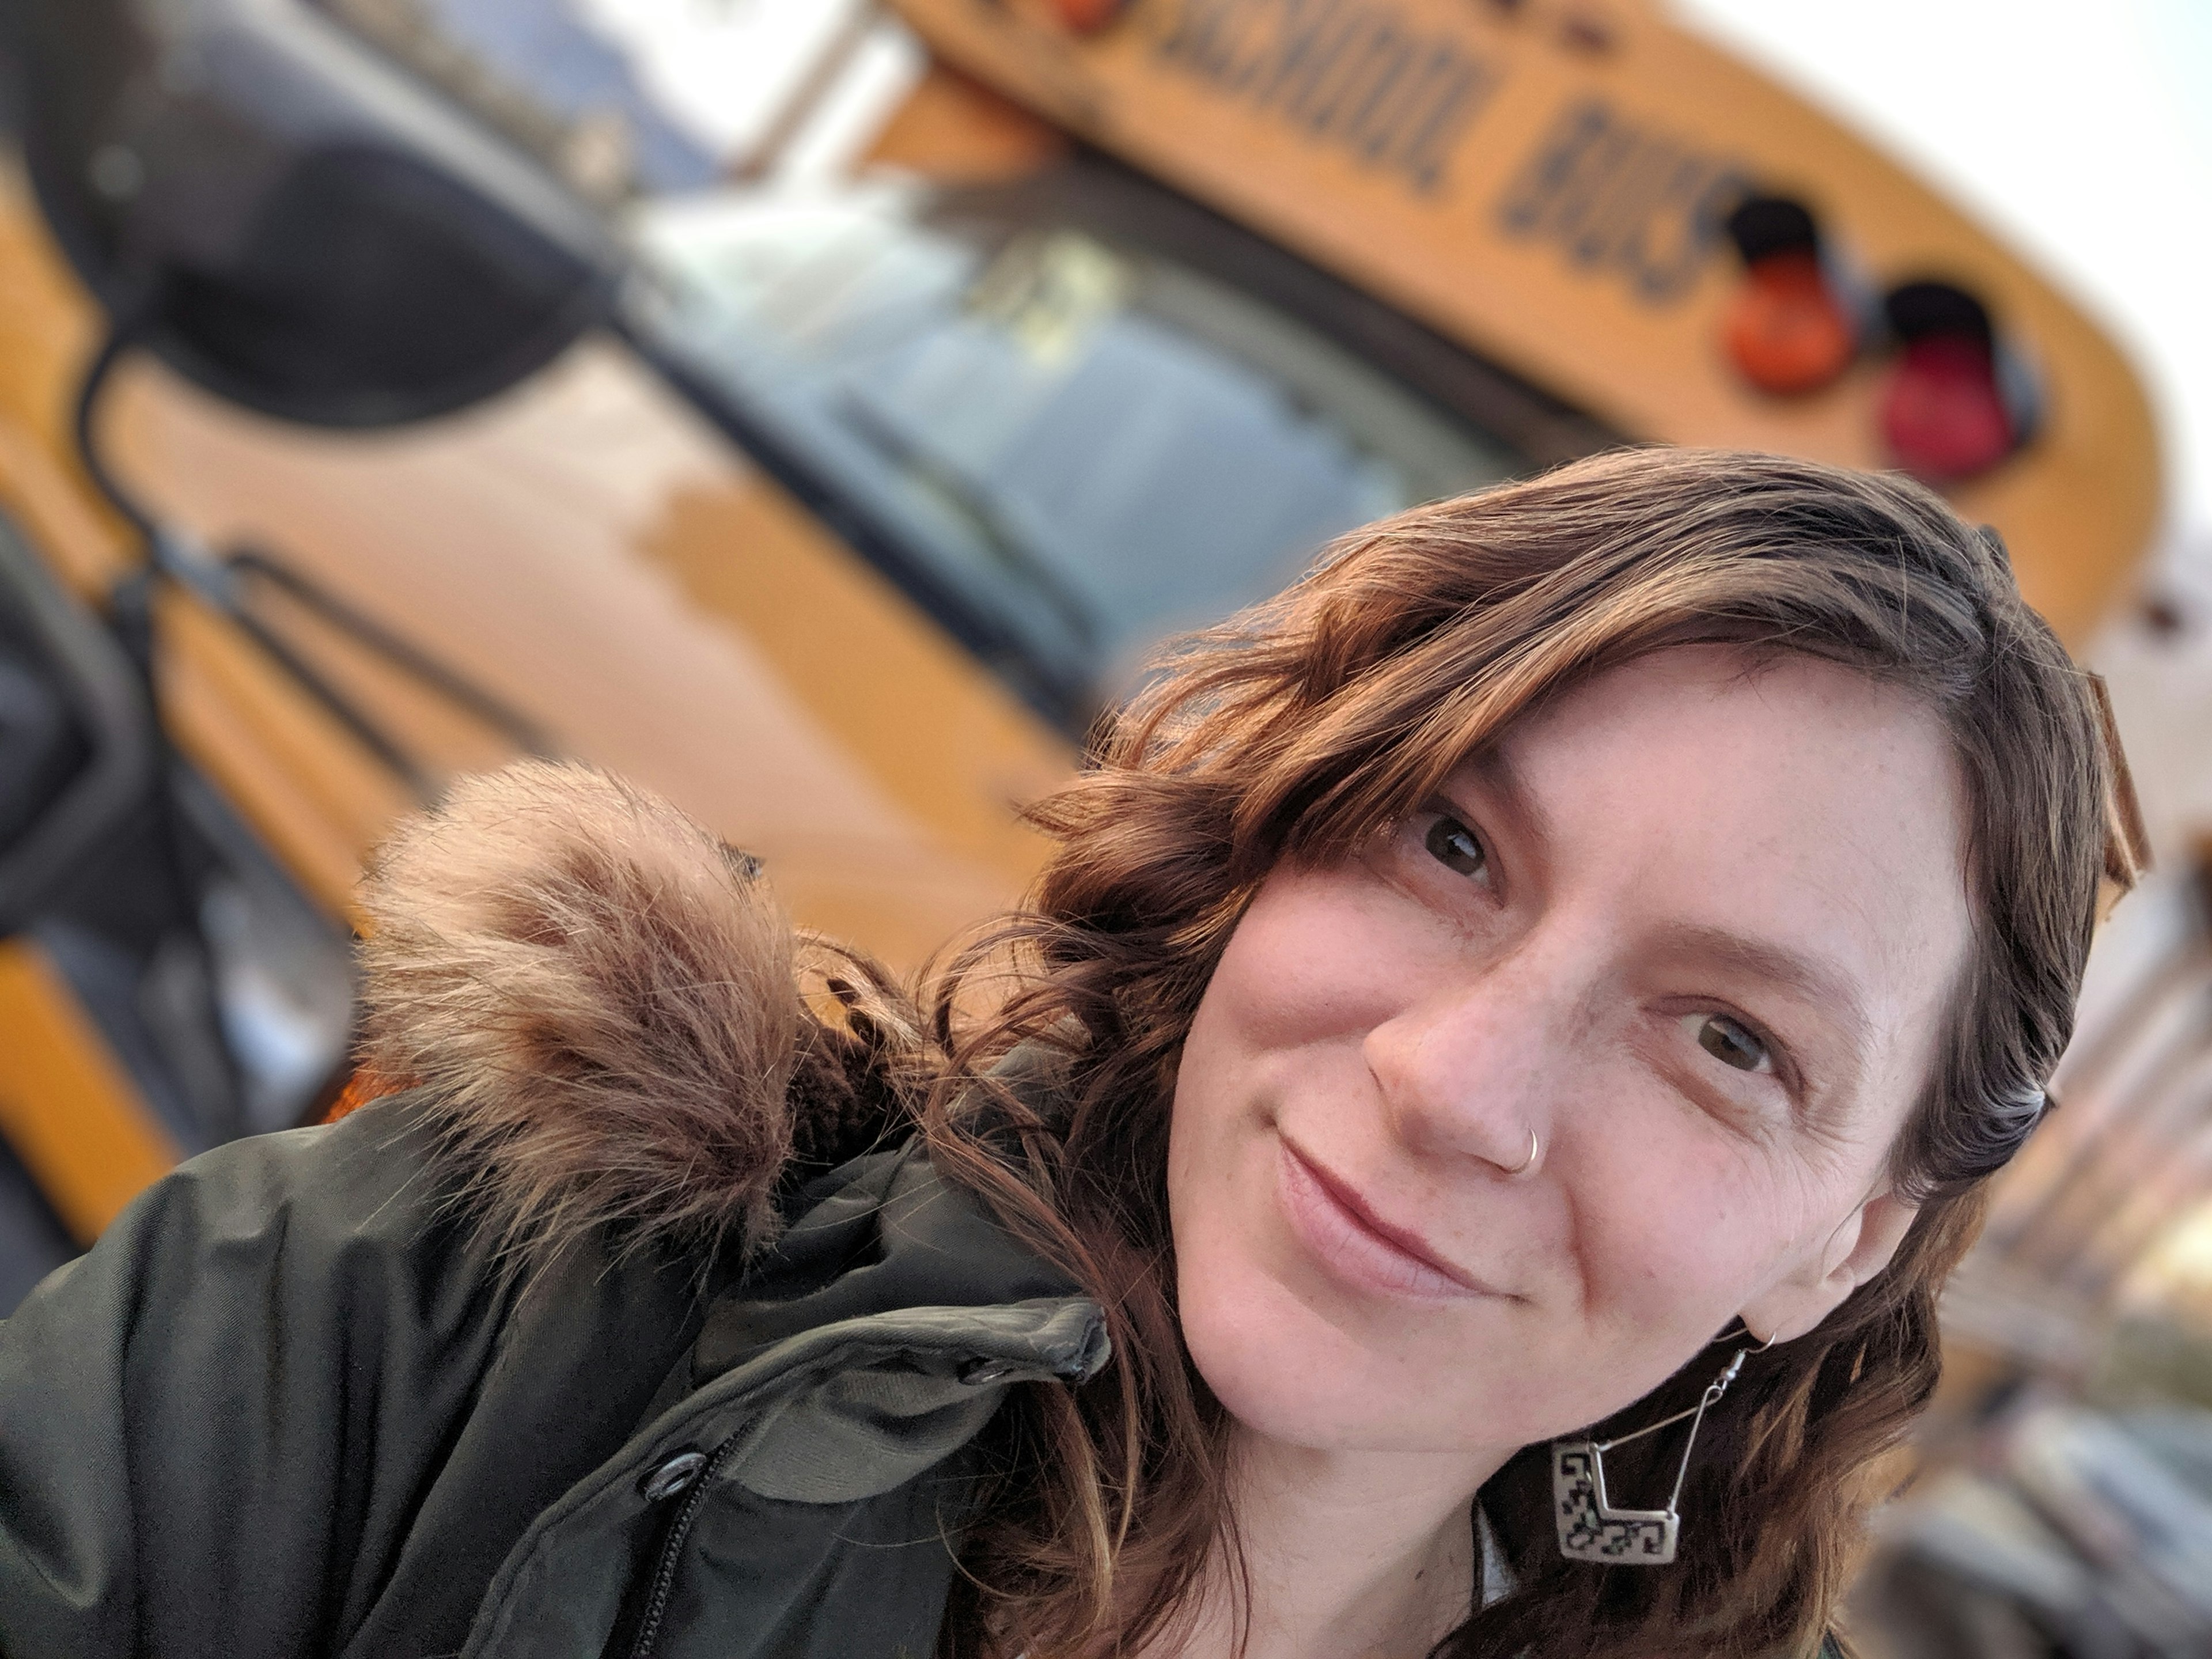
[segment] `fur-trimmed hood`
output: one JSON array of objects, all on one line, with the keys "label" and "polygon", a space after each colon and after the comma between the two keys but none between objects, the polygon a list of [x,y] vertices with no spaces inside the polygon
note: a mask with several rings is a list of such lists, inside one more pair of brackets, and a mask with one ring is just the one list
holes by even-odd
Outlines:
[{"label": "fur-trimmed hood", "polygon": [[773,1236],[776,1182],[794,1158],[813,1164],[884,1119],[884,1091],[872,1085],[862,1046],[812,1018],[798,989],[791,926],[758,877],[758,866],[658,798],[582,765],[530,761],[459,782],[439,807],[404,823],[373,858],[362,892],[371,933],[362,950],[364,1071],[384,1084],[417,1086],[459,1193],[507,1252],[542,1259],[591,1230],[614,1229],[625,1248],[651,1242],[712,1249],[734,1230],[750,1249]]},{"label": "fur-trimmed hood", "polygon": [[[859,963],[789,932],[746,860],[654,799],[586,769],[534,763],[469,781],[392,839],[368,878],[368,1065],[408,1093],[305,1133],[244,1137],[191,1159],[125,1210],[93,1249],[0,1322],[0,1647],[9,1653],[289,1659],[307,1646],[351,1655],[646,1652],[667,1659],[879,1659],[934,1650],[959,1571],[957,1529],[988,1497],[1002,1443],[975,1444],[1013,1390],[1091,1378],[1111,1352],[1103,1308],[902,1133],[915,1036],[901,1000]],[[816,972],[842,1013],[809,1012]]]}]

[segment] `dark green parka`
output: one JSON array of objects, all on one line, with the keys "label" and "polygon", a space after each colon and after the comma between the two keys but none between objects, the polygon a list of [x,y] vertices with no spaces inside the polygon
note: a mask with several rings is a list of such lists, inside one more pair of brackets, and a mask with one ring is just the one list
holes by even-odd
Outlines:
[{"label": "dark green parka", "polygon": [[86,1257],[53,1275],[0,1329],[0,1653],[18,1659],[112,1656],[659,1656],[660,1659],[922,1659],[934,1648],[983,1431],[1012,1386],[1083,1379],[1106,1358],[1100,1312],[886,1131],[893,1120],[863,1051],[809,1022],[793,994],[788,933],[736,860],[659,805],[588,773],[535,766],[477,782],[391,848],[368,890],[377,932],[365,957],[373,1065],[418,1085],[326,1127],[238,1143],[195,1160],[142,1196]]}]

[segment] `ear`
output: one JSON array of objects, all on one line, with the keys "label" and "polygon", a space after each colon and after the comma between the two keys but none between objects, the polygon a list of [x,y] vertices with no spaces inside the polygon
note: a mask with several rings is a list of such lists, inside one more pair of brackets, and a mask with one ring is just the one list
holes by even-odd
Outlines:
[{"label": "ear", "polygon": [[1886,1191],[1867,1200],[1842,1222],[1820,1253],[1747,1304],[1741,1314],[1747,1328],[1766,1340],[1787,1340],[1810,1332],[1853,1291],[1885,1267],[1902,1242],[1917,1212],[1917,1207]]}]

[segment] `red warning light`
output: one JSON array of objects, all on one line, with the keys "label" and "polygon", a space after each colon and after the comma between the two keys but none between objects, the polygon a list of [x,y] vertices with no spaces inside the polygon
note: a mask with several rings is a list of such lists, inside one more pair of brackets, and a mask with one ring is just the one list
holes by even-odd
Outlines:
[{"label": "red warning light", "polygon": [[1746,199],[1731,213],[1726,226],[1744,261],[1744,279],[1723,315],[1723,338],[1726,352],[1747,380],[1765,392],[1787,395],[1813,392],[1835,380],[1856,356],[1858,332],[1850,311],[1836,291],[1820,259],[1818,231],[1811,214],[1802,204],[1786,198],[1763,196]]},{"label": "red warning light", "polygon": [[1987,312],[1978,301],[1958,288],[1942,283],[1916,282],[1893,289],[1884,303],[1891,328],[1901,344],[1899,356],[1881,398],[1879,416],[1883,439],[1899,465],[1932,483],[1961,479],[1993,465],[2017,447],[2027,424],[2001,384],[1996,344]]}]

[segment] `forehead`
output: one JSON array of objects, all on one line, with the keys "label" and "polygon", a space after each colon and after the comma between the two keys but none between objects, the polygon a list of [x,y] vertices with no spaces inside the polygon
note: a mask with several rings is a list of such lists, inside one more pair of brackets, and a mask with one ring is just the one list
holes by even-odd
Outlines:
[{"label": "forehead", "polygon": [[1965,877],[1966,799],[1948,734],[1931,711],[1904,692],[1848,669],[1798,654],[1755,660],[1729,648],[1700,647],[1667,650],[1593,678],[1515,724],[1494,749],[1462,768],[1461,781],[1523,822],[1530,857],[1562,901],[1600,906],[1624,941],[1741,942],[1740,968],[1790,956],[1844,983],[1876,1026],[1905,1041],[1927,1025],[1963,966],[1972,935]]}]

